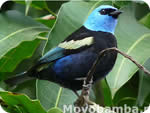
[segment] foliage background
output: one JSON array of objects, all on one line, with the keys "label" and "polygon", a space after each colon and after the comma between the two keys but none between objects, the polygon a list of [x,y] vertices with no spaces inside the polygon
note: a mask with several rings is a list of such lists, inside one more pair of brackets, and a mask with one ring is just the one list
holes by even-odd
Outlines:
[{"label": "foliage background", "polygon": [[[92,10],[98,6],[104,4],[110,4],[125,12],[120,16],[115,35],[117,38],[118,44],[118,48],[130,55],[141,64],[143,64],[146,68],[150,70],[150,61],[149,57],[150,53],[150,12],[147,5],[143,2],[121,1],[88,1],[90,0],[82,1],[44,1],[46,0],[38,1],[17,1],[13,0],[5,3],[2,7],[0,13],[0,86],[0,94],[1,98],[0,103],[5,110],[11,113],[56,113],[61,113],[63,110],[63,105],[73,104],[77,98],[72,91],[62,88],[56,84],[47,81],[37,80],[28,81],[18,86],[12,88],[6,85],[3,81],[9,77],[25,70],[32,66],[40,56],[55,46],[70,34],[81,26]],[[149,87],[150,83],[150,77],[146,75],[128,60],[119,55],[115,66],[110,74],[104,79],[96,83],[91,90],[91,99],[101,106],[123,106],[125,103],[129,106],[138,106],[141,112],[144,108],[144,107],[149,105],[150,101],[150,91]]]}]

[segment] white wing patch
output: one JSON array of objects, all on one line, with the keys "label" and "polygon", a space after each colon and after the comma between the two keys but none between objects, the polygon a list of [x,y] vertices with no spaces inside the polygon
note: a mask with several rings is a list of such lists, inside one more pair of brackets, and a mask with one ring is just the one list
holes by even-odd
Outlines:
[{"label": "white wing patch", "polygon": [[75,80],[83,81],[86,80],[86,77],[83,77],[79,78],[75,78]]},{"label": "white wing patch", "polygon": [[87,45],[88,46],[92,44],[93,44],[94,40],[94,38],[92,37],[88,37],[86,38],[85,38],[81,40],[75,40],[77,41],[72,40],[67,42],[67,41],[61,43],[57,46],[59,47],[67,49],[78,49],[79,48]]}]

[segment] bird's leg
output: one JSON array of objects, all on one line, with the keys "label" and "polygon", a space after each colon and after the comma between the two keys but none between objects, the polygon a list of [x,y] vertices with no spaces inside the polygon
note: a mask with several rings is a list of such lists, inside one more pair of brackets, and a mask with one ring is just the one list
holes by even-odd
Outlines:
[{"label": "bird's leg", "polygon": [[89,100],[89,96],[87,95],[85,95],[81,94],[78,98],[74,104],[74,105],[79,107],[83,107],[87,105],[94,105],[94,102],[93,102]]},{"label": "bird's leg", "polygon": [[93,82],[93,79],[91,79],[87,84],[85,80],[84,79],[83,89],[87,91],[90,90],[91,87]]},{"label": "bird's leg", "polygon": [[75,106],[81,107],[85,106],[85,100],[83,96],[82,95],[80,96],[79,97],[74,103]]},{"label": "bird's leg", "polygon": [[88,96],[83,96],[83,97],[85,101],[88,105],[94,105],[95,103],[90,100],[88,100],[90,99],[86,97]]},{"label": "bird's leg", "polygon": [[91,101],[90,102],[89,97],[90,89],[92,85],[93,81],[93,79],[91,79],[87,84],[86,81],[84,81],[82,94],[85,101],[88,105],[93,105],[95,103]]},{"label": "bird's leg", "polygon": [[84,103],[84,99],[82,95],[82,93],[80,96],[76,90],[73,90],[73,91],[76,95],[78,98],[75,102],[74,105],[80,107],[82,107],[83,106],[85,102]]},{"label": "bird's leg", "polygon": [[[89,81],[88,85],[85,80],[84,82],[82,92],[80,96],[78,95],[78,98],[76,102],[75,101],[75,105],[81,107],[79,106],[84,106],[88,104],[89,105],[93,105],[94,103],[93,102],[89,100],[89,94],[91,86],[92,86],[93,80]],[[78,92],[74,91],[76,95],[77,95],[77,93]]]}]

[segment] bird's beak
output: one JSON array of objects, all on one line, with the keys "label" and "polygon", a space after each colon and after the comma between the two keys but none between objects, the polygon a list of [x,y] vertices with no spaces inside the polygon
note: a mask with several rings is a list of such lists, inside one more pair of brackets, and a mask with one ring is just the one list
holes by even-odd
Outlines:
[{"label": "bird's beak", "polygon": [[117,17],[122,13],[124,12],[122,11],[117,10],[112,12],[109,14],[109,15],[115,18],[119,18]]}]

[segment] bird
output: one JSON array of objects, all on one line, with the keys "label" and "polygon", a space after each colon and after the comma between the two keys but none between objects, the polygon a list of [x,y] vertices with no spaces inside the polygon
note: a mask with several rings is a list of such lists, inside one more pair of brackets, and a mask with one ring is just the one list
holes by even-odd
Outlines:
[{"label": "bird", "polygon": [[[103,50],[109,48],[113,47],[117,47],[117,42],[116,38],[114,34],[118,21],[118,17],[123,12],[113,6],[107,5],[100,5],[99,7],[95,8],[87,18],[86,20],[81,27],[71,34],[63,41],[54,48],[50,50],[38,60],[37,61],[33,66],[26,71],[18,74],[14,77],[9,78],[4,81],[11,86],[19,84],[27,80],[33,79],[48,80],[48,81],[56,83],[65,88],[67,88],[73,91],[77,91],[82,89],[82,86],[85,79],[89,70],[91,69],[92,65],[98,56],[98,53]],[[117,52],[110,52],[106,54],[101,58],[101,62],[96,66],[96,69],[93,76],[93,85],[97,81],[105,77],[112,69],[113,68],[117,58]]]}]

